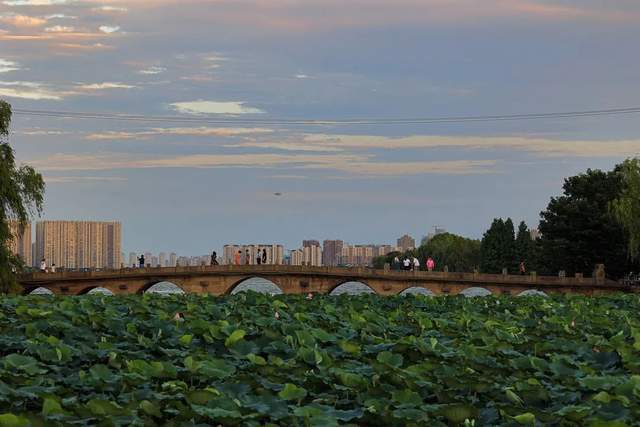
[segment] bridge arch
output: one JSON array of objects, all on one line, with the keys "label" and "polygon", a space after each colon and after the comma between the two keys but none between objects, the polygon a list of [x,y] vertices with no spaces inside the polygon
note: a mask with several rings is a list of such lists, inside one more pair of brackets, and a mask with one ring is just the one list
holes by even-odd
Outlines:
[{"label": "bridge arch", "polygon": [[147,293],[164,295],[179,294],[186,294],[186,291],[179,285],[173,282],[167,281],[156,281],[150,283],[141,289],[140,293],[146,294]]},{"label": "bridge arch", "polygon": [[328,295],[332,295],[332,296],[345,294],[349,295],[372,294],[376,294],[376,291],[368,284],[362,281],[358,280],[345,280],[337,283],[333,288],[329,290]]},{"label": "bridge arch", "polygon": [[427,288],[418,286],[413,286],[415,287],[411,287],[404,290],[399,293],[400,296],[417,295],[431,296],[435,296],[434,292]]},{"label": "bridge arch", "polygon": [[112,291],[106,288],[98,286],[93,286],[84,289],[78,294],[81,295],[106,295],[113,296],[114,294]]},{"label": "bridge arch", "polygon": [[275,281],[259,276],[252,276],[243,278],[232,285],[227,294],[234,295],[242,292],[251,291],[273,295],[283,294],[283,289]]},{"label": "bridge arch", "polygon": [[518,297],[525,296],[531,296],[548,297],[548,296],[545,292],[535,289],[530,289],[522,292],[517,295]]},{"label": "bridge arch", "polygon": [[460,295],[462,295],[466,297],[482,297],[491,296],[492,292],[485,288],[481,287],[469,287],[471,288],[467,288],[460,292]]},{"label": "bridge arch", "polygon": [[51,290],[45,287],[39,287],[27,292],[26,291],[26,295],[47,295],[52,296],[56,294]]}]

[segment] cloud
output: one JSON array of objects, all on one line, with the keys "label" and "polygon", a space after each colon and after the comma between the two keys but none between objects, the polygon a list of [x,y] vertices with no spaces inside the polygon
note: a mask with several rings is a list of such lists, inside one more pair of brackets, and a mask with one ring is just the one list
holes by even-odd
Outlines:
[{"label": "cloud", "polygon": [[45,28],[45,32],[62,33],[70,33],[75,32],[75,28],[71,26],[66,26],[56,25],[54,26]]},{"label": "cloud", "polygon": [[90,90],[96,90],[117,89],[129,89],[136,88],[136,86],[115,82],[105,82],[103,83],[85,84],[77,86],[79,89]]},{"label": "cloud", "polygon": [[121,177],[81,176],[44,176],[45,184],[56,184],[79,183],[86,183],[92,185],[96,183],[103,182],[107,183],[110,182],[125,182],[129,179],[125,177]]},{"label": "cloud", "polygon": [[311,147],[338,147],[342,149],[384,149],[388,150],[444,148],[456,148],[478,150],[488,150],[502,149],[524,151],[547,157],[569,156],[576,157],[622,157],[635,156],[640,150],[640,140],[569,140],[515,137],[454,136],[423,136],[391,137],[368,135],[343,135],[309,134],[302,139]]},{"label": "cloud", "polygon": [[99,29],[100,31],[106,34],[111,34],[119,31],[121,27],[117,26],[110,26],[102,25],[104,26],[100,26]]},{"label": "cloud", "polygon": [[28,16],[24,15],[10,14],[6,14],[1,16],[0,17],[0,21],[15,27],[37,27],[46,24],[47,20],[43,18]]},{"label": "cloud", "polygon": [[0,81],[0,96],[5,96],[11,98],[15,98],[33,100],[54,100],[58,101],[64,99],[61,95],[48,89],[40,83],[33,82],[11,81],[13,82]]},{"label": "cloud", "polygon": [[496,160],[472,160],[405,162],[372,162],[371,156],[347,154],[333,155],[306,155],[258,154],[198,154],[167,157],[144,158],[132,159],[131,155],[121,154],[81,155],[56,154],[45,159],[29,161],[31,165],[42,171],[105,170],[153,168],[189,168],[193,169],[214,168],[242,168],[283,169],[298,170],[302,169],[317,170],[331,170],[357,176],[384,177],[432,174],[467,175],[474,174],[495,173]]},{"label": "cloud", "polygon": [[146,139],[157,136],[189,136],[208,137],[212,136],[221,137],[227,137],[271,133],[272,129],[262,128],[222,128],[200,127],[191,128],[183,127],[178,128],[157,128],[141,131],[130,132],[116,131],[97,133],[92,133],[86,137],[90,140],[119,140]]},{"label": "cloud", "polygon": [[328,146],[317,144],[306,144],[302,141],[301,143],[281,141],[277,142],[266,141],[262,142],[258,141],[249,141],[247,142],[243,142],[224,145],[224,147],[231,148],[250,148],[271,149],[289,151],[328,152],[340,152],[345,151],[343,148],[334,146]]},{"label": "cloud", "polygon": [[43,6],[62,5],[74,2],[74,0],[6,0],[2,3],[9,6]]},{"label": "cloud", "polygon": [[159,66],[152,66],[145,69],[139,70],[138,72],[139,74],[148,75],[155,75],[160,74],[166,71],[168,69],[167,68]]},{"label": "cloud", "polygon": [[246,107],[244,102],[222,102],[198,100],[199,101],[173,103],[169,105],[178,112],[188,114],[226,114],[230,115],[251,114],[257,114],[264,113],[264,111],[256,108]]},{"label": "cloud", "polygon": [[128,11],[129,10],[125,7],[112,6],[104,5],[104,6],[93,8],[92,11],[97,12],[122,13],[124,13]]},{"label": "cloud", "polygon": [[0,59],[0,73],[5,73],[13,71],[17,71],[20,70],[19,64],[13,61],[6,60],[4,59]]}]

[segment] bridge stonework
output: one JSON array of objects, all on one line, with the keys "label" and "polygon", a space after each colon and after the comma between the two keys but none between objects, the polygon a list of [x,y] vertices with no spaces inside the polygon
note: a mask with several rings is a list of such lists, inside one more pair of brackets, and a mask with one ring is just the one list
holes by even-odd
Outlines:
[{"label": "bridge stonework", "polygon": [[448,294],[455,295],[470,287],[482,287],[496,295],[503,294],[516,295],[524,291],[534,289],[548,293],[577,293],[591,295],[613,292],[636,292],[632,287],[600,277],[593,278],[542,276],[533,275],[524,276],[469,273],[375,270],[361,267],[349,268],[269,265],[216,266],[125,269],[94,272],[80,272],[34,273],[22,275],[19,279],[25,294],[41,287],[60,295],[80,295],[99,287],[107,289],[116,294],[128,294],[143,293],[153,285],[164,281],[173,283],[187,293],[200,293],[223,295],[231,293],[236,286],[250,278],[261,278],[271,281],[286,294],[317,293],[329,293],[342,283],[354,281],[366,284],[378,294],[385,295],[398,294],[409,288],[418,287],[427,289],[437,295]]}]

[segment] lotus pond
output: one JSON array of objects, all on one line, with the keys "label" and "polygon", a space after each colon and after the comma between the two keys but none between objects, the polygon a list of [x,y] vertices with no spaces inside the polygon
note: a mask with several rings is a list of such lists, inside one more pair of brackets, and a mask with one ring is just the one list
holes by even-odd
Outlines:
[{"label": "lotus pond", "polygon": [[0,426],[129,425],[149,426],[266,425],[306,426],[359,425],[375,426],[438,425],[506,425],[619,426],[640,424],[640,299],[632,294],[591,298],[574,296],[546,298],[383,297],[372,295],[332,297],[275,296],[245,293],[221,298],[192,295],[160,296],[4,297],[0,300]]}]

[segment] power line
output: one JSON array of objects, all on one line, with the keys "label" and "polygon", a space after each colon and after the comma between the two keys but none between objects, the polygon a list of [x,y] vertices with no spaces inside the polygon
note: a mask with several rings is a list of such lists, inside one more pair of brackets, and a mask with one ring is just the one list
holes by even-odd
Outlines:
[{"label": "power line", "polygon": [[340,119],[298,119],[276,118],[267,119],[253,118],[229,118],[162,116],[139,115],[108,113],[98,113],[71,111],[17,109],[12,110],[16,115],[72,119],[142,122],[183,123],[225,125],[327,125],[390,125],[423,124],[485,122],[533,120],[627,115],[640,113],[640,107],[544,113],[494,115],[399,118],[362,118]]}]

